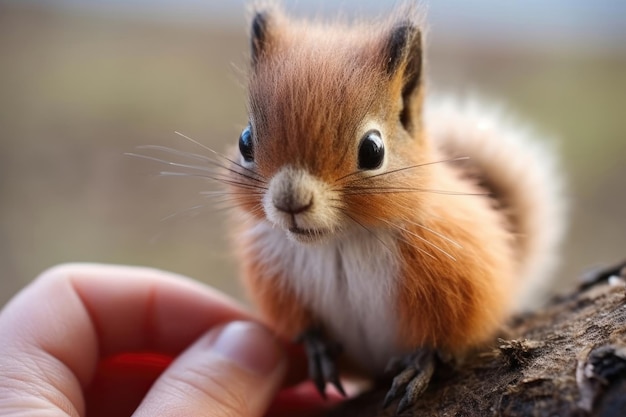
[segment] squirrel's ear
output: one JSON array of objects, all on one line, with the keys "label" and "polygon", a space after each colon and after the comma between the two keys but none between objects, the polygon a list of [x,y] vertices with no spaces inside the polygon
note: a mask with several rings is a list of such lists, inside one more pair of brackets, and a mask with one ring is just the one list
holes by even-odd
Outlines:
[{"label": "squirrel's ear", "polygon": [[252,65],[255,66],[263,54],[267,52],[269,40],[270,12],[268,11],[256,11],[252,19],[250,39],[251,45],[251,51]]},{"label": "squirrel's ear", "polygon": [[386,70],[391,79],[395,81],[399,77],[402,84],[401,91],[403,107],[400,116],[400,121],[407,130],[411,132],[415,126],[421,107],[421,97],[420,92],[422,72],[422,35],[418,27],[413,22],[406,21],[395,24],[386,40]]}]

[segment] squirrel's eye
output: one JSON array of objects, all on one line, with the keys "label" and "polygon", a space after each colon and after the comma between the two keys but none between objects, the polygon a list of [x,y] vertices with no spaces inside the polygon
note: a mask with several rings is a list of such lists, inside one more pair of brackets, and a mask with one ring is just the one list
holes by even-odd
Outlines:
[{"label": "squirrel's eye", "polygon": [[359,145],[358,156],[358,165],[359,169],[368,170],[378,169],[382,164],[384,159],[384,144],[379,131],[375,130],[371,130],[364,135]]},{"label": "squirrel's eye", "polygon": [[253,147],[253,141],[251,128],[249,124],[242,132],[239,139],[239,149],[241,154],[246,162],[252,162],[254,158]]}]

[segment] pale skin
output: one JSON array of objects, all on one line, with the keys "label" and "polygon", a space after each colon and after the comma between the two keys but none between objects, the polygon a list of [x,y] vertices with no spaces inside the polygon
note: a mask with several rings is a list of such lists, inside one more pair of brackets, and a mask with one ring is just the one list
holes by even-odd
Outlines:
[{"label": "pale skin", "polygon": [[88,264],[60,265],[45,272],[17,295],[0,312],[0,415],[25,416],[226,416],[251,416],[314,415],[335,401],[322,402],[311,384],[302,384],[294,388],[284,388],[306,378],[305,358],[301,351],[279,341],[264,327],[256,322],[254,315],[223,294],[181,276],[145,268]]}]

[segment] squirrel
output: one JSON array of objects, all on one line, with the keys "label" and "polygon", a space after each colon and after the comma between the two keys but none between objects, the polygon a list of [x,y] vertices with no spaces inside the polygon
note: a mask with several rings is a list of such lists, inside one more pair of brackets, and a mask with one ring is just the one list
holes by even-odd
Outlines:
[{"label": "squirrel", "polygon": [[302,340],[309,358],[309,372],[323,396],[327,382],[343,391],[338,375],[344,368],[374,377],[381,376],[392,358],[402,358],[384,406],[401,397],[398,412],[410,406],[428,385],[439,353],[458,356],[489,341],[512,313],[532,300],[555,268],[566,216],[561,177],[553,153],[544,143],[533,140],[533,133],[507,119],[503,114],[477,102],[466,104],[450,99],[426,98],[422,13],[416,5],[405,4],[385,19],[355,23],[304,21],[288,17],[277,5],[266,4],[253,10],[250,35],[251,55],[247,85],[249,122],[239,137],[237,152],[225,159],[222,176],[235,206],[235,244],[247,293],[274,330],[283,337]]}]

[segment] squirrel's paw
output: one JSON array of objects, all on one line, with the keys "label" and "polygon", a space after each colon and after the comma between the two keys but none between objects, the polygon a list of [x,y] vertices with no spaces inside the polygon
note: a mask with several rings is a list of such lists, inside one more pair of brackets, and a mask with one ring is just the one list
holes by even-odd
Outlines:
[{"label": "squirrel's paw", "polygon": [[344,396],[347,396],[339,379],[336,363],[337,356],[341,353],[342,349],[340,345],[330,341],[325,338],[322,331],[317,327],[311,327],[302,333],[297,339],[298,344],[303,342],[308,360],[309,375],[322,397],[326,398],[325,386],[328,381]]},{"label": "squirrel's paw", "polygon": [[435,369],[436,356],[435,351],[428,349],[419,349],[418,351],[401,359],[393,359],[388,366],[388,370],[396,375],[388,392],[383,402],[383,408],[387,408],[395,399],[402,397],[396,409],[396,415],[401,413],[413,405],[428,386]]}]

